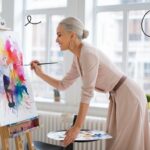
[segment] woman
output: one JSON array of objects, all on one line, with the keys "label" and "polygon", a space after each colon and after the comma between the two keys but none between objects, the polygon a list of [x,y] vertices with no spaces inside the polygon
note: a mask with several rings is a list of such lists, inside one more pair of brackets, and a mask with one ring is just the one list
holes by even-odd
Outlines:
[{"label": "woman", "polygon": [[110,102],[108,111],[107,124],[107,132],[114,137],[110,140],[106,140],[106,150],[150,150],[150,139],[148,123],[148,115],[146,106],[147,102],[144,92],[130,79],[125,77],[123,73],[117,69],[117,68],[101,51],[94,47],[82,41],[88,36],[88,31],[84,29],[83,23],[77,19],[72,17],[64,18],[58,25],[57,30],[57,37],[56,41],[59,45],[62,51],[67,50],[67,49],[74,54],[73,62],[70,70],[62,80],[58,80],[51,77],[45,74],[38,65],[37,66],[38,61],[31,61],[31,67],[35,72],[38,76],[54,87],[60,90],[64,90],[74,83],[79,76],[82,80],[82,86],[81,101],[77,119],[73,127],[68,130],[66,136],[64,140],[64,146],[66,146],[74,141],[80,130],[84,122],[89,106],[90,101],[93,95],[94,90],[110,93]]}]

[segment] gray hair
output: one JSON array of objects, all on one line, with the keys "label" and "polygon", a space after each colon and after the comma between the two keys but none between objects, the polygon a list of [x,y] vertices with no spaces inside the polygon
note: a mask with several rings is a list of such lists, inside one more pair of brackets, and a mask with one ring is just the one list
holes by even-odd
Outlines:
[{"label": "gray hair", "polygon": [[59,25],[63,25],[63,27],[64,27],[66,31],[72,31],[76,33],[79,39],[84,39],[88,37],[89,33],[85,28],[84,30],[84,25],[79,19],[72,17],[68,17],[64,19],[59,23]]}]

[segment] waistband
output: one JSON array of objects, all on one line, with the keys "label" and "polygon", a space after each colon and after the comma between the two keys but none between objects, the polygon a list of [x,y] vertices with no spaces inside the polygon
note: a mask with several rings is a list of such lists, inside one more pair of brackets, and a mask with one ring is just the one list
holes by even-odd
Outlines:
[{"label": "waistband", "polygon": [[127,77],[126,76],[122,76],[115,86],[112,90],[112,91],[116,91],[123,83],[126,79]]}]

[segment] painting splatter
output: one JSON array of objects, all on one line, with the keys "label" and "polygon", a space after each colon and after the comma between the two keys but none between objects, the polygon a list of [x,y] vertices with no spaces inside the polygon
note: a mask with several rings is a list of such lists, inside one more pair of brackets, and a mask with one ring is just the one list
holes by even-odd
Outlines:
[{"label": "painting splatter", "polygon": [[8,101],[8,105],[10,108],[14,108],[19,106],[21,103],[23,99],[23,92],[24,92],[29,95],[27,91],[27,88],[25,84],[23,83],[25,82],[24,73],[22,67],[22,57],[21,53],[17,50],[18,48],[16,43],[11,41],[10,37],[9,39],[7,39],[5,44],[3,56],[4,54],[4,58],[6,58],[3,63],[7,63],[4,65],[9,66],[9,74],[7,75],[6,76],[3,72],[3,79],[4,87],[6,95]]},{"label": "painting splatter", "polygon": [[[4,31],[6,32],[0,32],[0,98],[0,117],[2,114],[4,118],[3,119],[0,120],[0,124],[4,125],[7,124],[13,123],[18,121],[22,121],[24,119],[28,119],[28,117],[37,116],[35,107],[35,103],[33,101],[33,97],[27,81],[25,77],[25,75],[23,65],[23,58],[22,53],[15,38],[14,37],[13,33],[9,31]],[[7,116],[9,118],[5,119]]]}]

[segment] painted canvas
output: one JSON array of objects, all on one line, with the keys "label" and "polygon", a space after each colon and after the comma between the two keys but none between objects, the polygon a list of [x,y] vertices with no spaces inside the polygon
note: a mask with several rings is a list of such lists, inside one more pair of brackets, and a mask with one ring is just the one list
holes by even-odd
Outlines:
[{"label": "painted canvas", "polygon": [[15,123],[29,119],[37,116],[36,106],[34,101],[33,96],[29,82],[27,78],[27,74],[25,72],[23,65],[23,55],[22,51],[19,46],[19,43],[15,37],[15,33],[11,31],[0,31],[0,126],[2,126]]}]

